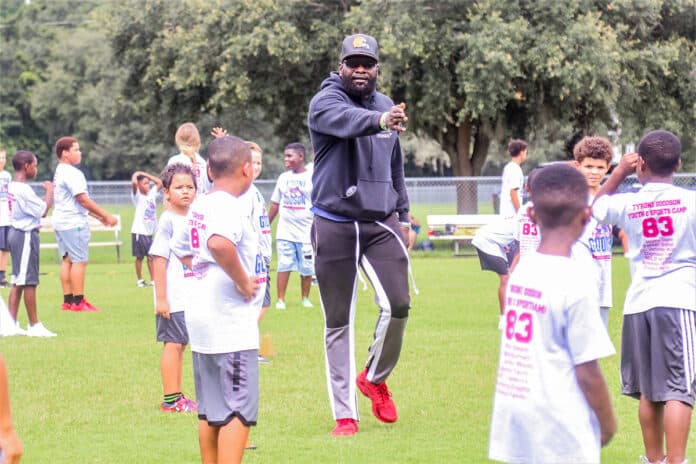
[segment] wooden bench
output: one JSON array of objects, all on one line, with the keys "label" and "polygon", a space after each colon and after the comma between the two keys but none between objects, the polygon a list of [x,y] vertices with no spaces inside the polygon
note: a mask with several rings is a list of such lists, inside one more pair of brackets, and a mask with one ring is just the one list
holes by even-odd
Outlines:
[{"label": "wooden bench", "polygon": [[474,235],[479,228],[490,223],[500,217],[496,214],[462,214],[458,215],[427,215],[428,235],[428,240],[450,240],[454,241],[454,246],[455,254],[459,255],[459,247],[460,241],[469,240],[473,239]]},{"label": "wooden bench", "polygon": [[[114,240],[104,240],[92,237],[89,243],[89,247],[97,247],[114,246],[116,250],[117,262],[120,262],[120,249],[122,242],[120,237],[121,225],[121,217],[117,214],[113,214],[117,221],[114,226],[106,226],[92,216],[88,216],[88,225],[91,232],[113,232],[114,236]],[[50,216],[41,218],[40,233],[49,233],[53,235],[55,231]],[[61,261],[58,255],[58,245],[55,241],[47,242],[42,239],[40,245],[40,249],[55,249],[57,262]]]}]

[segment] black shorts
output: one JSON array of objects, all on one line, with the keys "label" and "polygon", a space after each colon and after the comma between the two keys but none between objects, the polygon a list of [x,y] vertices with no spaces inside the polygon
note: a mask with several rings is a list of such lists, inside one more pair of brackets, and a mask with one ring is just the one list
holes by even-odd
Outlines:
[{"label": "black shorts", "polygon": [[515,240],[507,246],[505,251],[507,260],[503,259],[503,258],[486,253],[477,248],[476,249],[479,257],[480,265],[482,270],[489,270],[495,272],[500,275],[504,275],[508,274],[510,264],[519,250],[519,242]]},{"label": "black shorts", "polygon": [[152,236],[137,234],[131,234],[132,240],[132,256],[141,259],[149,255],[149,250],[152,244]]},{"label": "black shorts", "polygon": [[23,231],[12,227],[8,235],[8,243],[10,251],[12,263],[12,283],[19,286],[35,286],[39,284],[39,230],[35,229],[31,231]]}]

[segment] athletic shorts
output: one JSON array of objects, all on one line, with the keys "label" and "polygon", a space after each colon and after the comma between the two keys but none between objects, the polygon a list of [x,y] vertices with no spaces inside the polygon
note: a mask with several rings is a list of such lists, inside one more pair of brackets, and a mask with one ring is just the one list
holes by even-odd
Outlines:
[{"label": "athletic shorts", "polygon": [[198,409],[198,419],[207,421],[208,425],[219,427],[226,425],[236,416],[246,426],[256,425],[258,411],[259,389],[258,350],[254,349],[228,353],[214,354],[192,353],[193,357],[194,380]]},{"label": "athletic shorts", "polygon": [[30,285],[35,286],[39,284],[39,230],[24,231],[11,227],[8,236],[8,242],[12,265],[12,284],[20,286]]},{"label": "athletic shorts", "polygon": [[89,252],[89,242],[91,235],[90,228],[86,225],[73,229],[55,231],[56,238],[61,258],[68,256],[73,263],[88,262]]},{"label": "athletic shorts", "polygon": [[8,237],[9,231],[11,226],[0,226],[0,250],[5,251],[9,251]]},{"label": "athletic shorts", "polygon": [[151,246],[152,242],[152,236],[132,233],[131,235],[132,255],[133,256],[139,259],[146,258],[149,254],[149,250]]},{"label": "athletic shorts", "polygon": [[495,272],[500,275],[506,275],[509,271],[509,266],[519,250],[519,242],[516,240],[509,244],[505,251],[507,260],[484,252],[477,248],[476,249],[479,257],[480,265],[482,270],[489,270]]},{"label": "athletic shorts", "polygon": [[276,240],[276,245],[278,256],[278,272],[298,271],[303,276],[310,276],[314,275],[314,265],[313,252],[311,243],[292,242],[285,240]]},{"label": "athletic shorts", "polygon": [[266,278],[266,288],[263,301],[262,303],[262,307],[266,307],[270,306],[271,302],[270,283],[271,282],[270,273],[267,273]]},{"label": "athletic shorts", "polygon": [[185,314],[183,310],[178,312],[170,313],[170,319],[167,319],[158,315],[156,317],[156,326],[157,342],[164,342],[175,343],[185,345],[189,343],[189,339],[185,321]]},{"label": "athletic shorts", "polygon": [[621,373],[622,393],[638,399],[643,395],[651,402],[662,402],[676,399],[693,407],[696,396],[695,391],[696,350],[693,345],[696,338],[696,312],[675,308],[657,307],[641,313],[624,315],[622,335]]}]

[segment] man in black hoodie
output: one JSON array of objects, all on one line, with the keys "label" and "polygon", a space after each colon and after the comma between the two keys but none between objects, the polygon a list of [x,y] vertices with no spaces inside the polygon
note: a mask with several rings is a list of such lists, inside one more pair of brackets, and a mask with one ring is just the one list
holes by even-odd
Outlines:
[{"label": "man in black hoodie", "polygon": [[[399,137],[407,120],[404,103],[397,105],[387,96],[375,90],[378,73],[378,44],[372,36],[356,34],[344,39],[338,71],[330,74],[310,103],[308,125],[315,155],[312,200],[314,216],[312,242],[315,254],[315,268],[325,320],[325,343],[330,401],[336,425],[332,435],[352,435],[357,433],[357,402],[354,379],[359,390],[371,399],[373,415],[382,422],[397,421],[397,411],[385,381],[398,361],[410,305],[408,284],[409,268],[408,253],[409,209]],[[359,266],[363,269],[373,286],[380,311],[365,368],[356,378],[353,326]]]}]

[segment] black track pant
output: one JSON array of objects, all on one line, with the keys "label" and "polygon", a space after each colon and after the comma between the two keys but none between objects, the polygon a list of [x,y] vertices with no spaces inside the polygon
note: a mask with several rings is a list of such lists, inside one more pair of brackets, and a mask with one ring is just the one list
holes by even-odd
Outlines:
[{"label": "black track pant", "polygon": [[354,322],[359,265],[363,270],[375,290],[375,300],[380,310],[366,364],[368,370],[367,379],[376,383],[384,382],[398,362],[409,309],[408,266],[408,254],[403,241],[397,217],[394,215],[382,222],[336,222],[315,215],[312,230],[312,242],[315,254],[315,267],[322,307],[325,317],[325,341],[328,387],[334,419],[347,418],[358,419],[355,377]]}]

